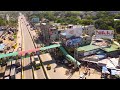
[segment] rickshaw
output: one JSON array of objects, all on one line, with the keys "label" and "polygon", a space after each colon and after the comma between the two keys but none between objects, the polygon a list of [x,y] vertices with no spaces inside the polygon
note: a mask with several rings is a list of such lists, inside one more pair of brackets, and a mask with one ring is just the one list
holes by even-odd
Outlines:
[{"label": "rickshaw", "polygon": [[47,66],[47,70],[50,70],[51,69],[51,65],[49,63]]}]

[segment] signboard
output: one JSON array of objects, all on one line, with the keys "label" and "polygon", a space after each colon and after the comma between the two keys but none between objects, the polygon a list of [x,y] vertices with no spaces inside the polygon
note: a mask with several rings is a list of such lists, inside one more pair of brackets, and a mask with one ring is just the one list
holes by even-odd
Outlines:
[{"label": "signboard", "polygon": [[66,46],[73,46],[81,43],[81,38],[73,38],[75,39],[70,39],[66,41]]},{"label": "signboard", "polygon": [[95,34],[97,39],[100,38],[98,39],[102,38],[106,38],[113,39],[114,35],[114,30],[95,30]]},{"label": "signboard", "polygon": [[39,23],[40,22],[39,18],[35,17],[37,18],[32,18],[32,22],[35,23]]}]

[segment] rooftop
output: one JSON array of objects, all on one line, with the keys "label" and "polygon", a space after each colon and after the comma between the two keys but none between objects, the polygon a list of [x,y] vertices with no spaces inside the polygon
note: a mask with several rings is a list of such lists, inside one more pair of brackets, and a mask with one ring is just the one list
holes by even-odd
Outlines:
[{"label": "rooftop", "polygon": [[107,52],[111,52],[114,51],[119,50],[119,46],[118,46],[114,44],[113,43],[110,47],[106,47],[102,49]]},{"label": "rooftop", "polygon": [[77,48],[77,51],[84,51],[82,50],[87,51],[88,51],[100,48],[101,47],[93,45],[89,44],[91,45],[84,46]]}]

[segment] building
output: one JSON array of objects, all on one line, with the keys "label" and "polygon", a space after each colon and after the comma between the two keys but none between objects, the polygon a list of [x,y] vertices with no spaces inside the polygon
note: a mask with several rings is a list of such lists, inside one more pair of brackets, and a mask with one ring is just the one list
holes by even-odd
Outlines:
[{"label": "building", "polygon": [[80,58],[94,54],[99,50],[100,50],[100,47],[98,46],[93,45],[89,44],[91,45],[82,46],[78,47],[75,51],[76,58],[79,58],[80,56]]},{"label": "building", "polygon": [[75,49],[75,52],[76,58],[83,58],[87,56],[87,57],[93,55],[106,55],[108,57],[117,57],[115,58],[119,57],[120,51],[120,47],[116,44],[113,42],[109,43],[111,42],[101,41],[103,42],[97,41],[99,42],[93,42],[89,45],[83,46],[78,47],[80,48]]},{"label": "building", "polygon": [[49,31],[50,37],[50,41],[52,41],[50,42],[55,41],[59,39],[58,35],[58,31],[56,27],[52,27],[52,29],[51,27]]},{"label": "building", "polygon": [[88,35],[82,35],[77,37],[75,36],[71,36],[65,33],[60,33],[59,40],[61,41],[64,46],[77,46],[75,45],[81,46],[90,44],[92,40],[92,37]]},{"label": "building", "polygon": [[83,26],[79,25],[68,25],[67,29],[65,29],[66,33],[70,35],[68,36],[82,36],[84,34],[88,34],[86,35],[92,36],[94,33],[95,28],[94,25]]},{"label": "building", "polygon": [[112,44],[108,47],[102,48],[100,48],[106,52],[108,57],[119,57],[120,51],[120,47],[113,43],[114,44]]},{"label": "building", "polygon": [[88,35],[85,34],[79,37],[83,38],[82,39],[81,47],[83,45],[87,45],[91,43],[92,39],[92,37]]},{"label": "building", "polygon": [[49,30],[51,26],[47,23],[40,23],[40,25],[41,35],[40,35],[42,38],[44,43],[48,41],[50,38]]}]

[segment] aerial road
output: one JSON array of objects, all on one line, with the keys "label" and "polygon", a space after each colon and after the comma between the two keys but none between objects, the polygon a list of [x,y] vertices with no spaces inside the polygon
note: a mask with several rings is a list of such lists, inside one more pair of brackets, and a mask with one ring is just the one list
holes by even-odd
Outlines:
[{"label": "aerial road", "polygon": [[[22,78],[25,79],[44,79],[44,74],[42,70],[42,68],[36,71],[34,69],[32,66],[31,62],[35,60],[31,58],[24,58],[22,65],[23,63],[23,73]],[[20,16],[22,17],[21,22],[21,27],[22,33],[23,37],[22,35],[23,39],[23,51],[26,50],[34,49],[35,47],[29,32],[28,29],[27,25],[26,24],[27,21],[26,21],[24,16]]]}]

